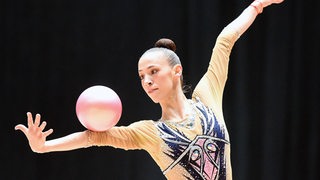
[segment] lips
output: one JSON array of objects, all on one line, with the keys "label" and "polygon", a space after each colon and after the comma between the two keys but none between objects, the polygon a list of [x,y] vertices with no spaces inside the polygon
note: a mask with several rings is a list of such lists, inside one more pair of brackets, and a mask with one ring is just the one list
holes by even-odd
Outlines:
[{"label": "lips", "polygon": [[155,91],[159,89],[158,88],[155,88],[147,90],[148,95],[149,94],[151,94]]}]

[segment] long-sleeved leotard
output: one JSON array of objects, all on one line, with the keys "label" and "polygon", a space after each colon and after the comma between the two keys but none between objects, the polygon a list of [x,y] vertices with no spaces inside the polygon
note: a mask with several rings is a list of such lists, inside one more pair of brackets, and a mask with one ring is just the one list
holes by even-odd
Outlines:
[{"label": "long-sleeved leotard", "polygon": [[111,146],[128,150],[131,149],[142,149],[147,151],[158,165],[167,179],[177,180],[182,179],[212,179],[217,180],[228,179],[232,179],[230,157],[230,148],[229,137],[224,120],[222,109],[222,100],[223,92],[227,78],[229,57],[233,46],[239,36],[237,32],[230,29],[224,29],[217,38],[213,51],[207,72],[198,83],[192,95],[192,99],[188,100],[190,103],[191,111],[187,118],[180,121],[160,120],[156,121],[150,120],[144,120],[133,123],[128,126],[114,127],[105,132],[96,132],[88,131],[89,141],[89,145],[106,146]]}]

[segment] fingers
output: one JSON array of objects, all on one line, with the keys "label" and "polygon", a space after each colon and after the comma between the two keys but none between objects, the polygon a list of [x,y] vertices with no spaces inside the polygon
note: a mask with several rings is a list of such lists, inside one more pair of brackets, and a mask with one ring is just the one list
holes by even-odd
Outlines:
[{"label": "fingers", "polygon": [[45,128],[47,124],[45,121],[43,121],[40,126],[41,127],[39,127],[42,132]]},{"label": "fingers", "polygon": [[28,112],[27,113],[28,126],[29,128],[35,126],[35,127],[39,127],[40,123],[41,116],[40,114],[36,114],[34,122],[33,120],[32,113]]},{"label": "fingers", "polygon": [[27,128],[27,127],[21,124],[19,124],[15,126],[15,130],[20,130],[25,134],[26,134]]},{"label": "fingers", "polygon": [[34,125],[37,127],[40,125],[40,121],[41,117],[40,114],[36,114],[35,119]]},{"label": "fingers", "polygon": [[50,129],[44,132],[43,133],[44,136],[46,137],[53,133],[53,129]]},{"label": "fingers", "polygon": [[50,129],[45,132],[42,131],[45,129],[45,128],[47,124],[45,121],[43,121],[40,126],[39,129],[39,135],[43,134],[45,137],[51,134],[53,131],[54,130]]},{"label": "fingers", "polygon": [[[37,131],[42,132],[45,128],[47,124],[44,120],[40,125],[41,116],[40,114],[36,114],[35,119],[36,120],[33,120],[32,113],[28,112],[27,113],[27,121],[28,127],[25,126],[21,124],[15,126],[15,130],[20,130],[24,132],[26,134],[28,130],[35,131]],[[51,131],[50,135],[52,133]]]},{"label": "fingers", "polygon": [[29,112],[27,112],[27,121],[28,127],[32,127],[33,125],[33,121],[32,114]]}]

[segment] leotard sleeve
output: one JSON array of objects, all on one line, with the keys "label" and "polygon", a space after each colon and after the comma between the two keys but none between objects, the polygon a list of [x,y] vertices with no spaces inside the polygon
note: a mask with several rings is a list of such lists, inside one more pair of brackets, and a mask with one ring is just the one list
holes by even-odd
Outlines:
[{"label": "leotard sleeve", "polygon": [[143,149],[150,152],[158,150],[159,143],[158,142],[159,138],[157,134],[157,130],[156,130],[154,125],[154,121],[150,120],[143,120],[133,123],[128,126],[124,126],[114,127],[104,132],[99,132],[87,131],[88,133],[89,145],[100,146],[110,146],[127,150],[139,149]]},{"label": "leotard sleeve", "polygon": [[[215,46],[214,46],[211,57],[208,69],[195,88],[192,97],[194,98],[198,97],[207,106],[213,109],[222,109],[222,97],[228,74],[228,69],[229,57],[233,46],[236,41],[239,37],[239,34],[235,31],[225,28],[219,35],[216,40]],[[222,112],[215,112],[218,113],[222,116]]]}]

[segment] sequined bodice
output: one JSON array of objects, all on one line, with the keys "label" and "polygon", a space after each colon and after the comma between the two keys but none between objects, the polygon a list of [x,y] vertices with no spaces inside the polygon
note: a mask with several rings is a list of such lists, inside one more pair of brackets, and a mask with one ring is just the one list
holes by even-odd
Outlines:
[{"label": "sequined bodice", "polygon": [[[229,142],[225,140],[225,127],[219,123],[212,110],[206,107],[201,101],[198,100],[192,104],[197,115],[197,117],[188,119],[186,123],[182,122],[177,123],[176,128],[173,123],[167,123],[160,120],[157,124],[157,129],[159,130],[161,138],[167,146],[167,150],[164,153],[174,161],[162,172],[165,174],[172,170],[176,166],[182,166],[188,174],[185,178],[190,177],[194,179],[225,179],[225,173],[226,169],[225,165],[224,146]],[[188,138],[186,135],[187,131],[194,126],[197,120],[201,122],[201,133],[195,135],[193,139]],[[180,128],[181,125],[185,125],[185,128]]]}]

